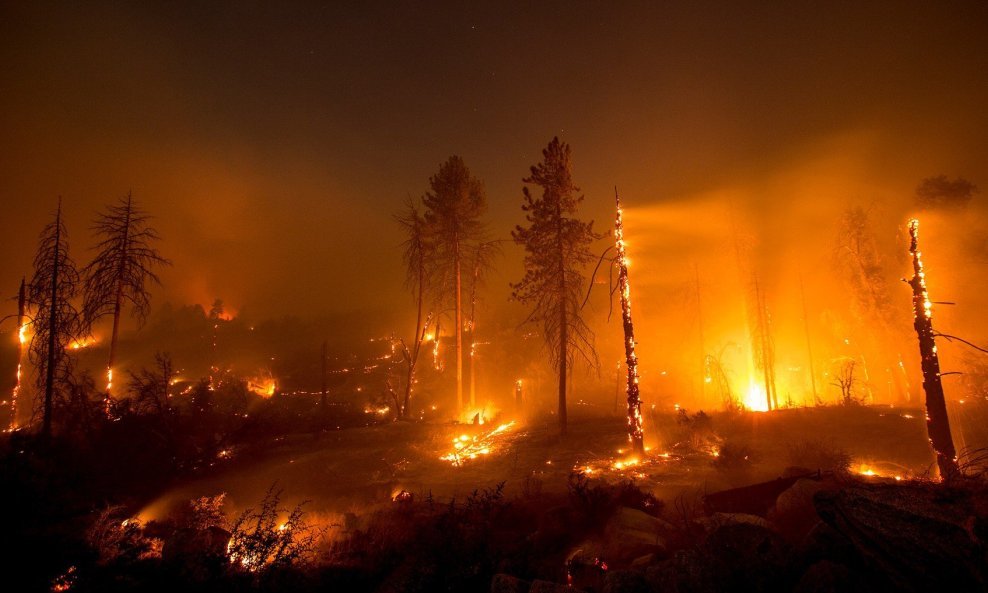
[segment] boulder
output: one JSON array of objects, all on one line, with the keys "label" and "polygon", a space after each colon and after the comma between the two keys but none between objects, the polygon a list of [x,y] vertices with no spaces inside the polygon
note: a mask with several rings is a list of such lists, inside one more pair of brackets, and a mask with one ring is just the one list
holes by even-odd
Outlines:
[{"label": "boulder", "polygon": [[703,556],[707,561],[713,579],[719,591],[767,591],[784,590],[792,586],[795,555],[790,546],[779,535],[764,527],[752,523],[738,522],[722,525],[711,533],[702,547]]},{"label": "boulder", "polygon": [[667,529],[663,521],[642,511],[622,506],[610,520],[605,529],[604,543],[601,557],[612,567],[628,566],[635,559],[647,554],[665,555],[667,547],[666,541],[659,532]]},{"label": "boulder", "polygon": [[816,493],[824,489],[824,485],[819,480],[801,479],[777,498],[774,508],[769,512],[769,517],[779,532],[791,542],[796,543],[802,541],[810,531],[820,520],[813,502],[813,498]]},{"label": "boulder", "polygon": [[550,581],[536,579],[532,581],[529,593],[574,593],[580,590]]},{"label": "boulder", "polygon": [[529,591],[531,584],[529,582],[507,574],[500,573],[494,575],[491,584],[491,593],[525,593]]},{"label": "boulder", "polygon": [[615,570],[609,572],[605,578],[602,593],[650,593],[650,586],[641,572],[628,570]]},{"label": "boulder", "polygon": [[848,567],[826,560],[822,560],[812,565],[805,571],[794,590],[794,593],[842,593],[853,590]]},{"label": "boulder", "polygon": [[988,568],[985,542],[973,536],[970,526],[973,504],[964,493],[953,492],[942,486],[889,484],[846,488],[838,491],[821,491],[814,496],[814,505],[822,520],[846,538],[867,568],[884,576],[897,591],[955,590],[960,591],[988,589]]}]

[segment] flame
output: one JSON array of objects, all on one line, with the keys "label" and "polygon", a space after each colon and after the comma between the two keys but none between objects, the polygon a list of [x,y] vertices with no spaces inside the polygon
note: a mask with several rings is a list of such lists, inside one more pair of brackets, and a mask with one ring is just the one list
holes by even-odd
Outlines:
[{"label": "flame", "polygon": [[485,425],[496,419],[500,411],[489,402],[482,407],[468,409],[460,413],[457,419],[461,424],[470,424]]},{"label": "flame", "polygon": [[904,473],[900,471],[887,471],[887,468],[879,467],[878,464],[868,463],[859,463],[851,467],[852,472],[862,476],[892,479],[896,481],[901,481],[906,477]]},{"label": "flame", "polygon": [[515,420],[500,425],[491,431],[473,437],[463,434],[453,439],[453,450],[440,458],[441,460],[448,461],[455,467],[463,466],[467,461],[476,459],[480,456],[486,456],[498,449],[499,437],[514,428]]},{"label": "flame", "polygon": [[748,389],[745,393],[744,402],[745,407],[749,410],[763,412],[768,411],[765,387],[753,379],[749,383]]},{"label": "flame", "polygon": [[247,379],[247,386],[248,390],[265,398],[269,398],[273,396],[277,388],[277,382],[269,373],[265,373]]},{"label": "flame", "polygon": [[87,337],[71,341],[66,348],[68,350],[79,350],[87,348],[94,345],[98,343],[98,340],[92,336]]}]

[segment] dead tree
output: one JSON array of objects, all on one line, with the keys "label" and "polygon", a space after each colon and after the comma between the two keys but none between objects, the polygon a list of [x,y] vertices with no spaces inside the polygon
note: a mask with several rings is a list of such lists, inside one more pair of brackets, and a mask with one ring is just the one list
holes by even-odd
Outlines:
[{"label": "dead tree", "polygon": [[958,469],[955,449],[951,435],[941,378],[940,368],[932,323],[932,304],[929,298],[925,281],[925,275],[918,244],[918,233],[919,221],[913,218],[909,223],[910,247],[914,273],[908,283],[912,289],[912,297],[914,317],[914,325],[918,338],[923,378],[923,386],[926,396],[926,412],[928,435],[935,454],[941,479],[948,478],[956,473]]},{"label": "dead tree", "polygon": [[630,282],[628,276],[628,263],[623,235],[623,226],[622,211],[618,194],[615,187],[616,214],[615,223],[615,241],[617,253],[618,280],[621,302],[624,338],[625,359],[627,370],[627,401],[628,433],[633,452],[639,454],[644,454],[643,433],[639,387],[638,362],[635,350],[635,341],[631,307]]},{"label": "dead tree", "polygon": [[410,287],[416,300],[416,323],[413,335],[413,344],[408,354],[403,398],[399,403],[398,414],[403,417],[407,415],[415,382],[415,374],[418,360],[432,316],[431,311],[426,317],[423,324],[424,303],[431,284],[432,274],[431,270],[434,253],[434,243],[425,219],[414,204],[410,200],[404,213],[395,217],[406,236],[403,255],[406,268],[406,285]]},{"label": "dead tree", "polygon": [[151,217],[136,204],[128,191],[127,196],[98,216],[92,228],[99,240],[95,247],[96,257],[83,271],[86,279],[83,311],[87,324],[91,325],[103,316],[112,315],[113,319],[106,373],[105,412],[110,415],[112,381],[121,313],[125,302],[129,302],[133,316],[142,324],[147,318],[150,308],[149,284],[161,284],[153,268],[171,263],[159,254],[154,245],[160,238],[156,230],[149,225]]},{"label": "dead tree", "polygon": [[531,168],[531,174],[522,182],[540,187],[543,195],[535,198],[527,186],[523,188],[524,201],[521,209],[526,213],[527,227],[517,226],[512,235],[515,242],[525,248],[525,274],[520,282],[512,284],[512,298],[524,304],[532,304],[533,308],[526,322],[541,323],[543,339],[548,349],[551,364],[558,370],[559,383],[558,398],[558,416],[561,433],[565,435],[567,427],[566,394],[568,367],[577,353],[588,363],[596,369],[599,365],[594,345],[594,335],[581,316],[582,287],[585,281],[582,269],[596,257],[588,250],[593,241],[603,237],[593,231],[592,222],[584,222],[574,217],[583,198],[572,181],[570,147],[555,137],[542,152],[544,160]]},{"label": "dead tree", "polygon": [[854,393],[857,382],[855,374],[856,366],[856,361],[852,359],[844,359],[834,374],[834,380],[831,384],[839,389],[841,394],[841,405],[851,405],[857,403]]},{"label": "dead tree", "polygon": [[27,305],[36,312],[32,325],[33,335],[29,349],[29,356],[37,371],[37,385],[43,395],[42,406],[42,433],[47,437],[51,435],[53,406],[56,393],[56,382],[63,383],[70,372],[69,359],[65,349],[72,341],[80,339],[86,332],[87,326],[73,303],[80,289],[80,276],[69,254],[68,234],[61,216],[61,198],[53,222],[46,225],[41,234],[39,248],[34,261],[34,273],[27,295]]},{"label": "dead tree", "polygon": [[25,342],[26,342],[26,315],[27,301],[26,282],[22,277],[18,295],[17,330],[18,342],[17,359],[16,378],[14,387],[12,391],[10,403],[10,418],[8,431],[13,432],[17,427],[18,402],[20,393],[22,388],[22,379],[23,371],[22,366]]}]

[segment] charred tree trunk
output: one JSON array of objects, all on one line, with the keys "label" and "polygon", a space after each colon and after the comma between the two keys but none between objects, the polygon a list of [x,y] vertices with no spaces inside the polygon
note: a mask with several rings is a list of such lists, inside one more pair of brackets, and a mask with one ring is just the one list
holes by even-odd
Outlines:
[{"label": "charred tree trunk", "polygon": [[51,433],[52,412],[54,392],[55,368],[58,358],[56,354],[57,343],[58,307],[59,261],[59,254],[61,247],[61,202],[60,200],[56,217],[56,228],[52,271],[49,315],[48,338],[48,346],[46,372],[45,391],[43,403],[43,419],[42,432],[45,437],[50,437]]},{"label": "charred tree trunk", "polygon": [[475,330],[476,298],[476,293],[480,270],[480,247],[478,246],[474,264],[471,282],[470,297],[470,312],[468,321],[470,344],[469,366],[468,370],[470,377],[470,404],[471,408],[476,408],[476,380],[475,376],[476,368],[476,347],[477,347]]},{"label": "charred tree trunk", "polygon": [[455,298],[455,328],[456,385],[457,407],[458,411],[462,410],[463,406],[463,376],[462,353],[462,313],[460,248],[458,239],[454,239],[454,248]]},{"label": "charred tree trunk", "polygon": [[910,246],[914,274],[908,283],[912,289],[913,295],[914,325],[918,338],[923,378],[923,385],[926,396],[926,411],[928,435],[935,454],[941,479],[945,479],[957,473],[958,469],[955,450],[951,434],[941,379],[940,369],[932,322],[932,304],[929,300],[918,242],[918,220],[914,219],[909,222]]},{"label": "charred tree trunk", "polygon": [[119,256],[120,260],[119,264],[118,279],[115,296],[113,314],[113,323],[109,349],[109,354],[106,371],[107,382],[104,403],[105,412],[108,418],[112,416],[112,398],[111,394],[113,374],[113,367],[115,360],[117,343],[122,306],[124,285],[123,280],[126,268],[129,249],[128,243],[129,239],[132,205],[132,195],[128,193],[125,218],[123,227],[124,231],[122,246]]},{"label": "charred tree trunk", "polygon": [[557,231],[558,264],[559,318],[559,378],[558,411],[561,436],[567,433],[567,417],[566,400],[567,390],[568,324],[566,301],[567,295],[564,245],[562,235],[562,215],[561,210],[558,205],[556,209]]},{"label": "charred tree trunk", "polygon": [[15,385],[12,392],[10,406],[10,413],[9,432],[13,432],[17,427],[18,400],[22,384],[22,364],[25,339],[26,293],[26,281],[22,278],[18,295],[18,311],[17,316],[18,348],[16,378]]},{"label": "charred tree trunk", "polygon": [[619,271],[619,288],[621,295],[621,301],[624,337],[625,355],[627,370],[627,397],[628,433],[633,452],[639,454],[644,454],[642,419],[640,410],[641,404],[639,389],[638,363],[635,351],[635,342],[631,308],[630,289],[627,261],[623,236],[623,227],[622,212],[618,195],[615,189],[616,210],[615,233],[617,252],[617,260]]}]

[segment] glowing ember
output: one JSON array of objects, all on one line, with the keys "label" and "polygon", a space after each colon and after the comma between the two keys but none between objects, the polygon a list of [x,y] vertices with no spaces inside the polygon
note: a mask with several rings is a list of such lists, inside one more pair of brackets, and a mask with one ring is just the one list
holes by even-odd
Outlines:
[{"label": "glowing ember", "polygon": [[70,342],[66,348],[68,350],[79,350],[87,348],[94,345],[98,343],[98,341],[95,337],[89,336],[90,337],[83,338]]},{"label": "glowing ember", "polygon": [[894,464],[882,463],[862,463],[852,466],[851,471],[860,476],[890,479],[897,481],[901,481],[910,477],[909,473]]},{"label": "glowing ember", "polygon": [[745,408],[751,411],[765,412],[768,411],[768,405],[765,387],[752,379],[745,394],[744,402]]},{"label": "glowing ember", "polygon": [[252,377],[247,379],[247,387],[249,391],[266,398],[272,397],[275,393],[277,389],[277,381],[269,374],[263,374],[258,376]]},{"label": "glowing ember", "polygon": [[480,456],[486,456],[498,449],[497,445],[500,437],[512,429],[516,422],[512,421],[501,425],[491,431],[472,437],[464,433],[453,440],[453,450],[439,459],[448,461],[455,467],[461,466],[469,460],[476,459]]},{"label": "glowing ember", "polygon": [[75,583],[77,576],[75,566],[70,566],[68,570],[63,574],[59,576],[52,582],[51,589],[52,593],[62,593],[71,589]]}]

